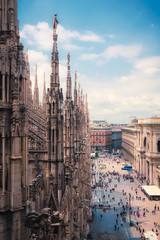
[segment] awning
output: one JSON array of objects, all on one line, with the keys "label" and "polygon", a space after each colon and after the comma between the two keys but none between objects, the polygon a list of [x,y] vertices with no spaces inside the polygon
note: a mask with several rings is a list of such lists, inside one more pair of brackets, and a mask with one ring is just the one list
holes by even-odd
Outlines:
[{"label": "awning", "polygon": [[144,236],[146,240],[157,240],[157,235],[152,231],[146,231],[148,232],[144,233]]},{"label": "awning", "polygon": [[149,185],[151,186],[145,185],[143,186],[142,187],[142,188],[146,193],[148,196],[158,196],[156,197],[160,196],[160,188],[154,185]]}]

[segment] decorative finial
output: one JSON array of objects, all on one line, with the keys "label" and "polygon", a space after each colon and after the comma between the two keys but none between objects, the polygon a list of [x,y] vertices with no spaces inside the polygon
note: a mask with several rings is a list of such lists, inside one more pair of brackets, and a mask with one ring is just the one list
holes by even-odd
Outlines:
[{"label": "decorative finial", "polygon": [[68,52],[67,57],[67,66],[71,65],[70,64],[70,54]]},{"label": "decorative finial", "polygon": [[58,21],[57,20],[57,14],[54,14],[53,21],[53,29],[56,30],[57,28]]}]

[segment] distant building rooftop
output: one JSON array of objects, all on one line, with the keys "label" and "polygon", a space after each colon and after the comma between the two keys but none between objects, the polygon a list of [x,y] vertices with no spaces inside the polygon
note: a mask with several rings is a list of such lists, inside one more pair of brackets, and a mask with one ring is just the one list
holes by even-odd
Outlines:
[{"label": "distant building rooftop", "polygon": [[160,125],[160,117],[151,117],[149,118],[144,118],[138,119],[138,121],[137,125]]},{"label": "distant building rooftop", "polygon": [[123,126],[122,131],[125,130],[132,131],[136,131],[137,130],[135,126],[125,126],[127,127],[124,127]]},{"label": "distant building rooftop", "polygon": [[91,131],[97,130],[100,131],[107,130],[111,130],[111,128],[106,126],[107,127],[101,126],[91,126]]}]

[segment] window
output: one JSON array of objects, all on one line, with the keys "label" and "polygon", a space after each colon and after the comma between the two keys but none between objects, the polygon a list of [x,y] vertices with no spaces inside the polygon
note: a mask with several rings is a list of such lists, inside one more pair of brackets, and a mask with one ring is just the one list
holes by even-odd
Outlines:
[{"label": "window", "polygon": [[54,154],[54,131],[53,129],[52,136],[52,150]]},{"label": "window", "polygon": [[0,100],[2,100],[2,75],[0,71]]},{"label": "window", "polygon": [[7,80],[7,73],[5,76],[5,97],[7,103],[7,83],[8,85]]},{"label": "window", "polygon": [[157,143],[157,151],[160,152],[160,139]]},{"label": "window", "polygon": [[146,149],[146,136],[144,139],[144,146]]}]

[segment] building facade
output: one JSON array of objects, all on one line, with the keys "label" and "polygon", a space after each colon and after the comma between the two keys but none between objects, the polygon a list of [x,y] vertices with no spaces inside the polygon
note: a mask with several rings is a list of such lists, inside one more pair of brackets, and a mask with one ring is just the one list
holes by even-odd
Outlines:
[{"label": "building facade", "polygon": [[135,154],[135,165],[141,176],[146,178],[149,184],[154,185],[152,184],[159,186],[160,188],[160,118],[158,117],[151,117],[153,118],[140,119],[138,120],[137,129],[135,148],[136,149]]},{"label": "building facade", "polygon": [[136,132],[136,128],[135,127],[131,127],[127,126],[129,127],[122,128],[122,150],[125,157],[127,159],[132,163],[134,163],[135,149]]},{"label": "building facade", "polygon": [[121,149],[122,141],[122,132],[121,128],[115,127],[113,127],[112,130],[112,149],[116,150],[115,151],[119,149]]},{"label": "building facade", "polygon": [[135,127],[131,128],[123,128],[122,131],[122,147],[124,155],[132,162],[134,163],[134,167],[138,172],[139,175],[145,179],[146,179],[148,184],[160,186],[160,118],[158,117],[151,117],[153,118],[149,118],[139,119],[138,122]]},{"label": "building facade", "polygon": [[39,94],[37,73],[38,69],[36,65],[35,72],[35,80],[34,93],[32,98],[32,84],[30,78],[30,73],[28,55],[28,50],[24,54],[23,46],[20,42],[18,21],[17,16],[17,1],[4,0],[0,2],[1,15],[0,13],[0,239],[6,240],[10,239],[12,240],[49,239],[65,240],[76,239],[85,239],[88,231],[88,220],[90,216],[91,188],[90,181],[91,177],[90,170],[90,135],[89,116],[87,100],[77,89],[77,78],[75,73],[75,81],[74,98],[72,101],[71,88],[70,59],[70,55],[67,56],[67,83],[66,99],[64,103],[62,89],[60,88],[59,73],[59,60],[57,42],[57,27],[58,21],[55,13],[53,20],[53,48],[51,58],[51,68],[50,85],[46,94],[44,74],[44,86],[42,107],[39,103]]},{"label": "building facade", "polygon": [[101,151],[107,150],[111,151],[112,147],[112,132],[111,128],[91,128],[91,151],[99,151],[103,150]]}]

